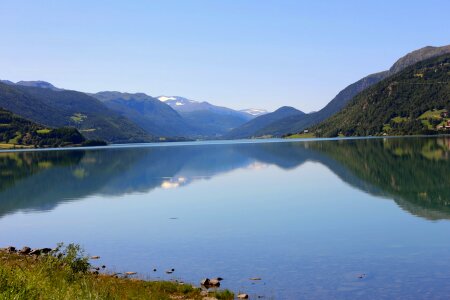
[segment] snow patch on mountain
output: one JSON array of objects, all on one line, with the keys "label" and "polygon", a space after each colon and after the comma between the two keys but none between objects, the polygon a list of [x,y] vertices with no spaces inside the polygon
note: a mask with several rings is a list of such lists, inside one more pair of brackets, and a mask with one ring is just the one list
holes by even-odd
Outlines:
[{"label": "snow patch on mountain", "polygon": [[250,109],[244,109],[239,111],[252,115],[253,116],[258,116],[263,115],[268,113],[268,111],[264,109],[252,108],[248,108]]},{"label": "snow patch on mountain", "polygon": [[176,98],[174,97],[163,96],[159,96],[158,98],[157,96],[157,99],[163,102],[170,100],[176,100]]}]

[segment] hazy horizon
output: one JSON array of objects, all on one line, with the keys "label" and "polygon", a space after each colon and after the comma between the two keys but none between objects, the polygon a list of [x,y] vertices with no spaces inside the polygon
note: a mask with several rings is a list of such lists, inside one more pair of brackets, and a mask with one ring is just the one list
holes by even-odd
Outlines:
[{"label": "hazy horizon", "polygon": [[330,1],[326,4],[295,1],[255,1],[233,2],[191,1],[162,1],[123,3],[112,1],[87,2],[47,1],[37,3],[30,1],[8,1],[1,4],[0,25],[4,28],[0,59],[0,78],[13,81],[28,80],[44,80],[62,88],[91,92],[110,90],[133,93],[142,92],[156,97],[162,95],[179,96],[237,109],[264,108],[272,111],[281,106],[288,105],[306,112],[319,110],[346,86],[369,74],[388,69],[399,57],[424,46],[440,46],[449,44],[450,34],[447,15],[450,5],[447,1],[435,0],[426,3],[402,0],[397,2],[379,1],[371,3]]}]

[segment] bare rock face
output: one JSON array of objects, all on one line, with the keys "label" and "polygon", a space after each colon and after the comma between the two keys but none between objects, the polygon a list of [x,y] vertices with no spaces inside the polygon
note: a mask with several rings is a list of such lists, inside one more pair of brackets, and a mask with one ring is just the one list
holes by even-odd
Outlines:
[{"label": "bare rock face", "polygon": [[445,54],[450,53],[450,45],[439,47],[428,46],[414,51],[404,56],[397,61],[390,69],[388,75],[393,75],[414,64],[418,62]]}]

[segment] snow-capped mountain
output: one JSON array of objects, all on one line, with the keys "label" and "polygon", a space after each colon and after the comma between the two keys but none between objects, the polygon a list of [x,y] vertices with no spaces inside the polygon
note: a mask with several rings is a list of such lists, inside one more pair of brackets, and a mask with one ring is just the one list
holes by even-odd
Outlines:
[{"label": "snow-capped mountain", "polygon": [[160,96],[156,98],[172,107],[175,110],[193,127],[201,129],[205,135],[214,136],[219,136],[237,127],[254,118],[256,116],[245,112],[239,111],[224,107],[214,105],[205,101],[201,102],[177,96]]},{"label": "snow-capped mountain", "polygon": [[214,105],[210,103],[205,101],[201,101],[191,100],[183,97],[175,96],[158,96],[157,99],[167,104],[177,111],[180,112],[187,112],[206,111],[210,111],[215,113],[224,114],[228,114],[247,115],[244,113],[228,108]]},{"label": "snow-capped mountain", "polygon": [[264,109],[252,108],[240,110],[235,110],[228,108],[214,105],[208,102],[204,101],[203,102],[199,101],[191,100],[183,97],[175,96],[158,96],[157,99],[167,104],[176,110],[180,112],[187,112],[203,110],[212,110],[219,113],[235,113],[240,114],[246,116],[255,117],[269,113]]},{"label": "snow-capped mountain", "polygon": [[256,117],[262,115],[267,114],[268,112],[268,111],[264,109],[250,108],[249,109],[245,109],[241,110],[240,111]]}]

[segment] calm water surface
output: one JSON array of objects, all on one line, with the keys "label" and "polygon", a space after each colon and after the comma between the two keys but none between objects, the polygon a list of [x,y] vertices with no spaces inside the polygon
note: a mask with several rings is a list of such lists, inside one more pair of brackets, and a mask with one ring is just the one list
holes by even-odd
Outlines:
[{"label": "calm water surface", "polygon": [[[197,284],[204,277],[224,277],[223,287],[246,292],[254,298],[259,295],[277,299],[409,299],[413,298],[448,299],[450,292],[450,139],[442,137],[432,138],[408,138],[310,141],[276,143],[214,144],[200,144],[160,147],[125,147],[88,150],[0,153],[0,245],[43,247],[52,246],[59,242],[73,242],[81,244],[89,254],[102,256],[95,264],[108,266],[110,271],[135,271],[145,278],[181,279]],[[168,276],[164,271],[175,267],[175,272]],[[262,277],[261,281],[250,281],[251,277]]]}]

